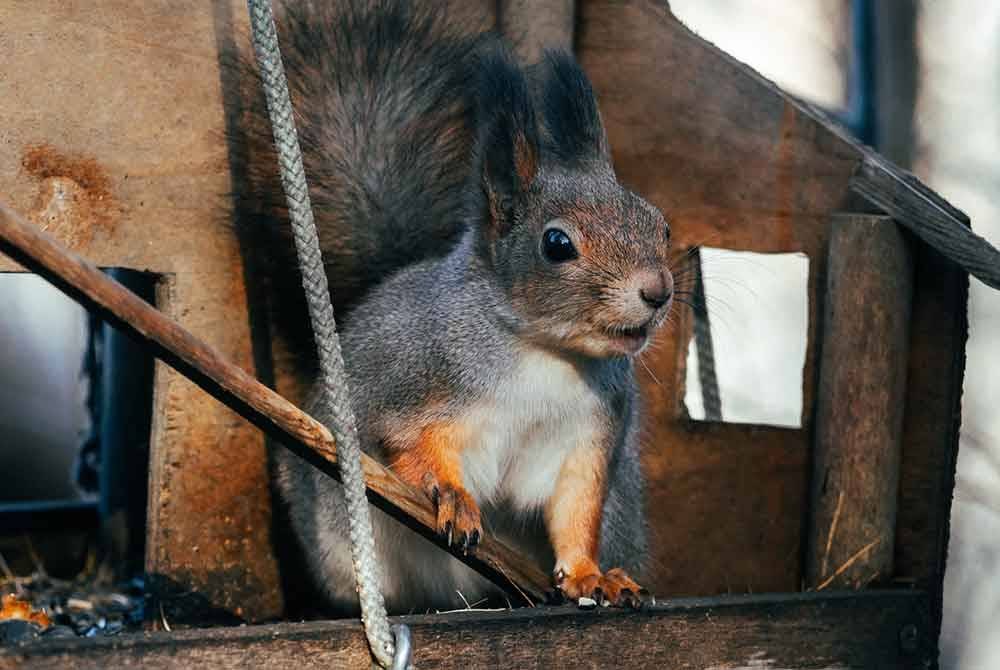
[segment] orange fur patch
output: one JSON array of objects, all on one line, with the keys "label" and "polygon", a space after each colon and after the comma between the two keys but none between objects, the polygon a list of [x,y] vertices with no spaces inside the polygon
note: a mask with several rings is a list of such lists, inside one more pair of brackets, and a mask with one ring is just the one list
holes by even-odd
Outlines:
[{"label": "orange fur patch", "polygon": [[552,496],[546,505],[545,514],[547,528],[555,554],[557,566],[563,567],[567,572],[586,563],[592,564],[596,572],[599,543],[602,509],[606,494],[606,457],[600,448],[590,445],[577,447],[568,457],[562,467]]},{"label": "orange fur patch", "polygon": [[422,490],[435,501],[437,508],[436,530],[447,537],[449,545],[454,539],[461,545],[474,545],[482,535],[481,512],[476,502],[464,487],[461,463],[462,436],[458,427],[454,424],[438,423],[425,427],[415,443],[399,451],[390,466],[404,481]]},{"label": "orange fur patch", "polygon": [[529,143],[526,137],[523,133],[517,133],[514,138],[514,158],[515,168],[519,181],[519,185],[522,190],[526,190],[533,181],[536,175],[538,166],[537,154],[534,146]]},{"label": "orange fur patch", "polygon": [[33,611],[29,602],[18,599],[15,595],[12,594],[3,596],[2,603],[2,608],[0,608],[0,620],[18,619],[32,622],[44,629],[51,626],[51,621],[48,616],[44,611]]},{"label": "orange fur patch", "polygon": [[645,591],[619,567],[602,574],[598,562],[602,510],[606,494],[606,457],[602,450],[592,444],[577,448],[567,459],[560,472],[554,492],[545,509],[547,527],[556,558],[556,585],[564,596],[575,600],[600,594],[600,599],[615,605],[638,607]]},{"label": "orange fur patch", "polygon": [[404,481],[423,490],[427,490],[425,478],[428,472],[432,473],[438,485],[463,486],[461,466],[461,437],[459,428],[456,424],[438,423],[429,425],[422,430],[416,442],[397,450],[390,466]]}]

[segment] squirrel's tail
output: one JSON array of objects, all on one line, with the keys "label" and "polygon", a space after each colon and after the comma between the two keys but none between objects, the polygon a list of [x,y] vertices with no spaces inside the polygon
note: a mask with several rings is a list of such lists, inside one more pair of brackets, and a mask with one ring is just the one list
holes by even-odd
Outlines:
[{"label": "squirrel's tail", "polygon": [[[332,296],[341,316],[373,285],[407,264],[446,253],[461,234],[465,189],[469,175],[474,140],[472,66],[483,38],[475,36],[474,18],[446,21],[437,3],[414,4],[391,0],[289,0],[276,6],[276,21],[317,226]],[[245,110],[238,128],[244,148],[243,182],[237,191],[237,217],[241,230],[264,261],[276,289],[295,302],[298,275],[267,113],[254,68],[243,68]]]}]

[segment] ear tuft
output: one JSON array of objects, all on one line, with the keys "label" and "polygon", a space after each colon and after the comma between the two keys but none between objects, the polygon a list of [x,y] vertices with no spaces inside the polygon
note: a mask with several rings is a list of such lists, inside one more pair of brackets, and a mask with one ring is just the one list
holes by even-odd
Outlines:
[{"label": "ear tuft", "polygon": [[507,46],[498,41],[490,45],[480,58],[477,87],[477,123],[479,134],[477,151],[481,167],[481,177],[491,217],[501,233],[512,224],[510,207],[527,193],[537,175],[539,162],[539,142],[534,110],[526,77]]},{"label": "ear tuft", "polygon": [[565,51],[547,50],[540,62],[532,67],[531,74],[532,84],[540,103],[544,147],[547,154],[566,164],[573,165],[594,161],[610,163],[610,153],[607,138],[590,81],[573,57]]}]

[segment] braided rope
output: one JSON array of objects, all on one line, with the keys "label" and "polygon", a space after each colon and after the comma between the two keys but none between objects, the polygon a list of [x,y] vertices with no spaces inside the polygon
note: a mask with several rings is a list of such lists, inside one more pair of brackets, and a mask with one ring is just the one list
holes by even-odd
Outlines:
[{"label": "braided rope", "polygon": [[318,354],[320,373],[320,401],[331,419],[331,430],[336,441],[339,466],[347,504],[352,555],[363,624],[372,653],[379,665],[385,668],[392,666],[395,653],[395,641],[388,620],[380,585],[381,577],[377,560],[361,462],[361,454],[355,418],[348,394],[347,378],[311,205],[288,88],[278,44],[272,9],[269,0],[248,0],[256,56],[261,75],[280,165],[281,180],[285,193]]},{"label": "braided rope", "polygon": [[695,281],[694,335],[696,344],[699,379],[701,388],[706,421],[722,422],[721,400],[715,365],[714,347],[710,327],[710,323],[702,270],[702,260],[700,250],[697,250],[693,258]]}]

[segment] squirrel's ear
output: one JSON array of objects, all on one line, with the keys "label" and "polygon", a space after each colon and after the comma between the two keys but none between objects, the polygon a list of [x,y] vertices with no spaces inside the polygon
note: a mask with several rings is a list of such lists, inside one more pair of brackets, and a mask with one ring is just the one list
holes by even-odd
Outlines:
[{"label": "squirrel's ear", "polygon": [[539,143],[537,126],[527,81],[524,73],[508,49],[498,44],[480,59],[477,110],[479,133],[477,152],[479,157],[482,186],[486,197],[489,217],[497,232],[502,235],[512,223],[512,210],[521,196],[527,193],[538,172],[539,156]]},{"label": "squirrel's ear", "polygon": [[540,106],[542,137],[547,155],[552,155],[556,160],[571,165],[596,161],[610,164],[610,148],[590,81],[573,57],[565,51],[546,50],[540,62],[531,68],[531,78]]}]

